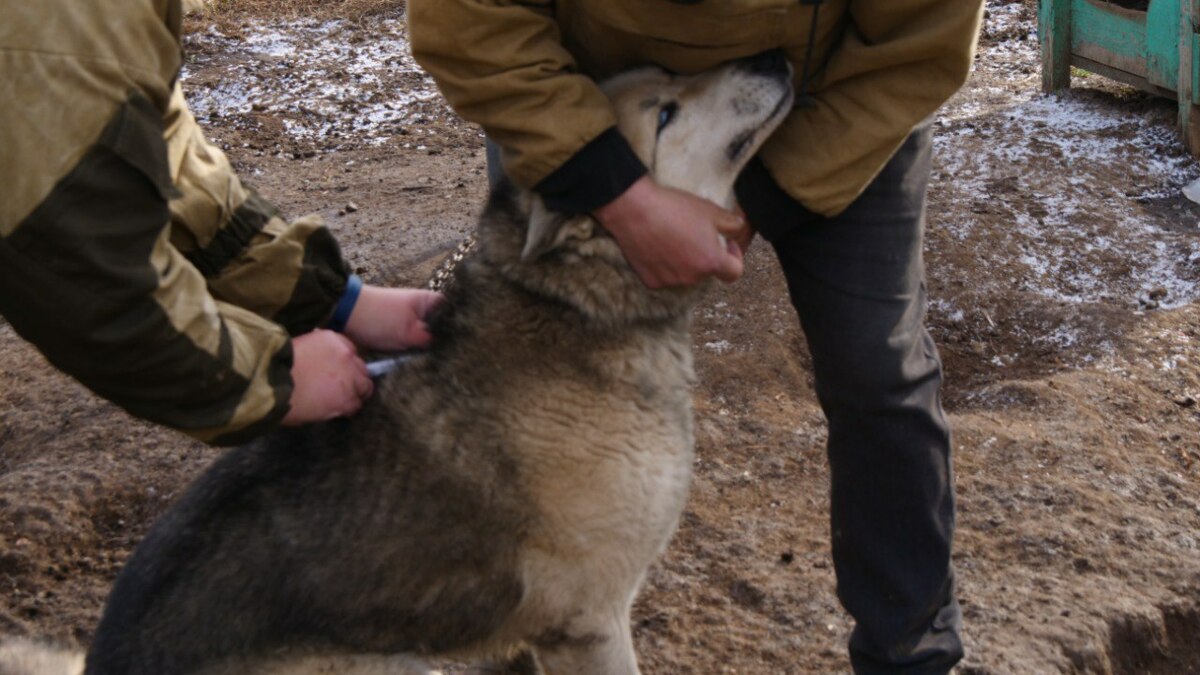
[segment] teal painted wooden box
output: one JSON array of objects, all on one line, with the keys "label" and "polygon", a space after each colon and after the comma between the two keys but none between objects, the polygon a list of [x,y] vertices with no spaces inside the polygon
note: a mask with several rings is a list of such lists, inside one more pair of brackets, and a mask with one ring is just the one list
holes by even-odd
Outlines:
[{"label": "teal painted wooden box", "polygon": [[1043,91],[1053,92],[1070,86],[1071,66],[1118,80],[1155,94],[1179,101],[1179,123],[1189,149],[1195,154],[1200,154],[1200,69],[1200,38],[1197,34],[1199,0],[1039,0],[1039,32],[1042,62]]}]

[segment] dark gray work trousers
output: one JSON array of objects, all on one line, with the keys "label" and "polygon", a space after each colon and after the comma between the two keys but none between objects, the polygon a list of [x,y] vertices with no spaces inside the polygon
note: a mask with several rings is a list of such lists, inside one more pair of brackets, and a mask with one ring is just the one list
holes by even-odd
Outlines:
[{"label": "dark gray work trousers", "polygon": [[[830,219],[810,212],[783,192],[760,165],[752,164],[737,181],[738,202],[775,248],[813,358],[817,394],[829,423],[828,455],[831,469],[831,535],[839,598],[856,622],[850,641],[851,662],[858,675],[942,675],[962,658],[960,609],[955,599],[950,554],[955,520],[949,432],[940,401],[941,362],[923,322],[926,300],[922,254],[925,200],[930,171],[932,135],[928,123],[914,131],[864,193],[844,212]],[[489,177],[494,184],[502,175],[495,146],[489,143]]]},{"label": "dark gray work trousers", "polygon": [[954,596],[951,545],[955,521],[950,437],[940,398],[941,362],[924,322],[926,299],[922,248],[932,140],[929,123],[915,130],[862,195],[842,213],[829,219],[811,212],[782,192],[760,164],[752,164],[737,181],[738,200],[752,224],[757,224],[774,246],[812,355],[817,395],[830,426],[827,450],[831,473],[831,535],[839,598],[856,622],[850,641],[851,662],[857,674],[945,674],[962,658],[961,613]]}]

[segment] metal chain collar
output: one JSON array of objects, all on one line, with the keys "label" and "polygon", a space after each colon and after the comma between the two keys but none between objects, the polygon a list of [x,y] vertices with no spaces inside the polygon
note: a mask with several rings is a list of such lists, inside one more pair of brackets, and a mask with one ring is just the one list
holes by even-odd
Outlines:
[{"label": "metal chain collar", "polygon": [[475,247],[477,242],[475,236],[471,235],[462,241],[451,255],[438,266],[428,283],[429,290],[438,291],[443,291],[451,279],[454,271],[461,262]]},{"label": "metal chain collar", "polygon": [[[455,269],[476,246],[476,238],[472,235],[463,240],[452,254],[440,264],[433,274],[427,285],[428,290],[443,291],[452,278]],[[366,364],[370,378],[377,379],[393,371],[401,365],[411,360],[418,352],[414,351],[372,361]]]}]

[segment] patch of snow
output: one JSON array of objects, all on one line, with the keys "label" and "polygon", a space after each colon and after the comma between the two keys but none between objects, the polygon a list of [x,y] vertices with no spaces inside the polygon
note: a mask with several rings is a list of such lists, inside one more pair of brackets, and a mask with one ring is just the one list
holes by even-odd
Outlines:
[{"label": "patch of snow", "polygon": [[966,317],[963,309],[957,307],[947,300],[943,298],[938,298],[930,297],[927,302],[927,308],[930,313],[938,314],[943,321],[950,323],[960,323],[964,321]]},{"label": "patch of snow", "polygon": [[1066,326],[1059,326],[1050,332],[1045,334],[1034,336],[1032,341],[1036,343],[1042,343],[1054,345],[1061,347],[1070,347],[1078,345],[1084,336],[1083,332],[1077,328]]},{"label": "patch of snow", "polygon": [[[1007,214],[1011,227],[1002,233],[972,216],[941,224],[952,239],[980,250],[978,267],[972,271],[972,284],[995,284],[1039,295],[1051,301],[1073,304],[1119,299],[1134,303],[1153,289],[1165,292],[1157,306],[1168,309],[1200,300],[1200,243],[1195,234],[1163,227],[1144,215],[1146,202],[1173,198],[1200,173],[1196,160],[1182,152],[1162,152],[1181,145],[1174,127],[1095,97],[1040,94],[1038,40],[1018,33],[1015,37],[983,47],[978,64],[991,82],[1012,83],[1012,91],[991,92],[983,87],[953,100],[939,114],[935,145],[935,188],[989,212]],[[990,3],[987,31],[1006,36],[1022,5]],[[1125,176],[1138,190],[1130,195],[1113,186],[1112,175]]]},{"label": "patch of snow", "polygon": [[733,350],[733,346],[728,340],[720,340],[705,343],[705,348],[717,354],[726,354]]},{"label": "patch of snow", "polygon": [[227,37],[214,29],[187,37],[187,44],[205,43],[201,54],[218,53],[193,59],[190,64],[230,61],[219,80],[187,84],[193,69],[185,66],[182,75],[190,108],[200,120],[255,113],[281,118],[287,133],[295,138],[312,139],[347,137],[370,143],[382,143],[395,134],[400,126],[432,110],[441,113],[448,112],[433,81],[414,62],[402,20],[380,19],[372,21],[368,40],[351,41],[362,29],[342,21],[296,21],[271,24],[250,23],[241,38]]}]

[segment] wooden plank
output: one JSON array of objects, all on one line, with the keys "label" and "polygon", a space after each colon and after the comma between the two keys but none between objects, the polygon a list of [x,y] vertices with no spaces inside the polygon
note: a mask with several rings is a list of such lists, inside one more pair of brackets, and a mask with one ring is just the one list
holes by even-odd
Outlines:
[{"label": "wooden plank", "polygon": [[1182,131],[1187,149],[1193,156],[1200,157],[1200,107],[1192,105],[1186,119],[1182,124]]},{"label": "wooden plank", "polygon": [[[1200,104],[1200,34],[1196,33],[1194,28],[1191,38],[1192,50],[1191,48],[1192,60],[1192,83],[1193,103]],[[1200,0],[1193,0],[1195,6],[1200,7]],[[1194,23],[1193,26],[1200,27],[1200,23]]]},{"label": "wooden plank", "polygon": [[[1107,65],[1116,70],[1127,73],[1149,82],[1150,80],[1145,57],[1135,58],[1122,53],[1112,51],[1098,44],[1090,43],[1084,43],[1072,48],[1072,54],[1076,57],[1081,57],[1090,61]],[[1172,80],[1166,88],[1173,91],[1177,83]]]},{"label": "wooden plank", "polygon": [[[1071,0],[1069,20],[1070,49],[1071,53],[1143,78],[1148,77],[1146,35],[1146,25],[1147,13],[1124,8],[1097,0]],[[1172,81],[1167,86],[1173,90],[1177,83]],[[1164,1],[1171,2],[1176,0],[1154,0],[1151,4]]]},{"label": "wooden plank", "polygon": [[1181,6],[1176,9],[1182,13],[1187,11],[1188,21],[1179,24],[1176,34],[1176,51],[1179,61],[1179,65],[1177,81],[1178,123],[1186,144],[1191,151],[1193,145],[1192,120],[1192,94],[1193,82],[1191,77],[1192,63],[1192,47],[1190,19],[1190,0],[1179,0]]},{"label": "wooden plank", "polygon": [[1169,89],[1152,84],[1145,77],[1116,69],[1109,66],[1074,54],[1071,59],[1071,65],[1078,68],[1137,88],[1147,93],[1164,98],[1176,99],[1176,92],[1174,88]]},{"label": "wooden plank", "polygon": [[1042,90],[1047,93],[1070,87],[1070,63],[1071,53],[1070,18],[1071,0],[1039,0],[1039,35],[1042,65]]},{"label": "wooden plank", "polygon": [[1200,107],[1196,106],[1198,74],[1200,70],[1200,41],[1196,33],[1196,9],[1200,4],[1197,0],[1179,0],[1180,4],[1179,10],[1181,19],[1178,29],[1178,49],[1179,59],[1178,82],[1179,124],[1187,148],[1194,155],[1200,156]]},{"label": "wooden plank", "polygon": [[1176,27],[1175,53],[1178,60],[1178,66],[1175,74],[1177,84],[1176,91],[1180,105],[1190,107],[1194,96],[1194,76],[1193,72],[1194,48],[1194,31],[1192,26],[1191,15],[1192,0],[1178,0],[1179,6],[1175,8],[1180,17]]},{"label": "wooden plank", "polygon": [[1188,41],[1181,41],[1183,24],[1191,22],[1183,19],[1184,11],[1190,17],[1189,0],[1153,0],[1149,5],[1146,18],[1145,37],[1147,69],[1146,78],[1153,84],[1175,90],[1180,81],[1180,45],[1186,45]]},{"label": "wooden plank", "polygon": [[1182,13],[1189,0],[1154,0],[1146,12],[1146,78],[1155,84],[1174,90],[1180,79],[1180,30],[1184,22]]}]

